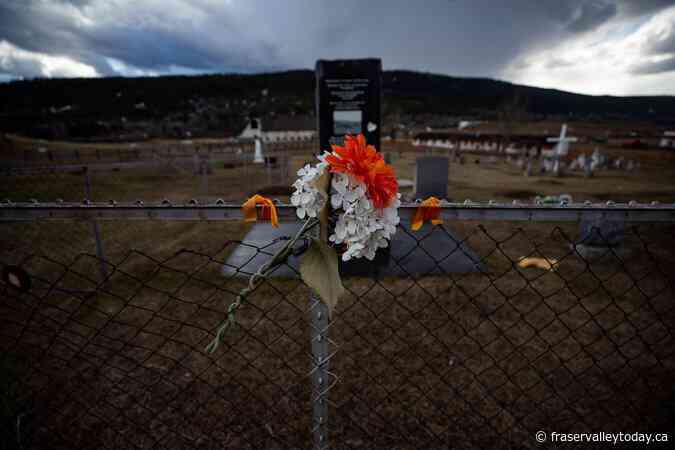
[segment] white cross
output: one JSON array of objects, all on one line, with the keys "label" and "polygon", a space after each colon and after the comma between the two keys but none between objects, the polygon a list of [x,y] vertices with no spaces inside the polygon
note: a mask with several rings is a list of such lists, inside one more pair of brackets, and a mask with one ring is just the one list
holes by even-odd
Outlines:
[{"label": "white cross", "polygon": [[561,130],[560,136],[557,138],[547,138],[547,142],[553,142],[557,143],[555,154],[557,158],[568,153],[569,144],[571,143],[578,142],[576,137],[566,137],[567,128],[567,124],[563,124]]}]

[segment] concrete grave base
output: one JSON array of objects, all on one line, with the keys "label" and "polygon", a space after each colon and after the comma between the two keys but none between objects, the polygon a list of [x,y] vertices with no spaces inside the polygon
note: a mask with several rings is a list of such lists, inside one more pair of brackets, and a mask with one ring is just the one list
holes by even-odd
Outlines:
[{"label": "concrete grave base", "polygon": [[[373,261],[362,259],[345,262],[340,261],[340,271],[343,276],[395,277],[403,277],[475,272],[487,270],[478,255],[465,244],[447,227],[435,227],[427,223],[417,232],[410,231],[410,222],[402,224],[404,229],[399,228],[388,248],[380,250]],[[280,223],[280,228],[274,228],[268,223],[258,223],[253,226],[240,245],[229,255],[223,268],[223,275],[247,277],[253,273],[284,245],[283,237],[292,237],[300,228],[301,223]],[[299,257],[290,256],[288,263],[277,268],[271,276],[278,278],[299,278]]]},{"label": "concrete grave base", "polygon": [[613,247],[588,245],[582,244],[573,244],[569,247],[578,253],[583,259],[588,261],[595,260],[605,257],[612,257],[616,255],[620,257],[625,254],[625,247],[621,246]]}]

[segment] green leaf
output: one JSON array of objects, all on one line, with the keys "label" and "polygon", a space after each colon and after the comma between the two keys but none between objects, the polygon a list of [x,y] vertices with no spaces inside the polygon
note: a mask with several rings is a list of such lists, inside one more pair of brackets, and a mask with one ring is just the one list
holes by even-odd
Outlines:
[{"label": "green leaf", "polygon": [[338,257],[334,249],[329,246],[324,242],[318,239],[312,239],[312,242],[308,250],[303,254],[300,265],[300,273],[303,281],[318,294],[322,301],[328,306],[329,312],[332,312],[344,290],[339,273],[338,266]]}]

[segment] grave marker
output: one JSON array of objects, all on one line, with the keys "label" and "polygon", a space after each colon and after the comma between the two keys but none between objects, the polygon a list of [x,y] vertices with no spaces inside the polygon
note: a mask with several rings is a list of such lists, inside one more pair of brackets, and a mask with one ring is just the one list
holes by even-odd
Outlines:
[{"label": "grave marker", "polygon": [[548,158],[544,158],[542,161],[540,172],[543,173],[551,172],[553,168],[553,164],[552,163]]},{"label": "grave marker", "polygon": [[524,175],[528,177],[532,176],[532,157],[528,155],[526,167]]},{"label": "grave marker", "polygon": [[260,164],[264,163],[265,162],[263,152],[263,143],[261,138],[257,137],[255,140],[255,151],[254,156],[253,163]]},{"label": "grave marker", "polygon": [[448,178],[448,162],[448,157],[430,156],[418,158],[416,162],[415,185],[415,194],[416,198],[424,199],[431,196],[441,199],[447,198]]},{"label": "grave marker", "polygon": [[[318,61],[316,76],[316,99],[320,144],[320,149],[327,149],[331,143],[343,144],[345,130],[364,133],[369,144],[380,146],[380,108],[381,60],[352,60],[347,61]],[[478,256],[463,244],[457,244],[460,240],[447,226],[442,229],[425,223],[419,235],[430,235],[420,244],[408,233],[399,231],[394,236],[388,248],[378,250],[375,261],[359,260],[340,262],[340,270],[343,275],[402,276],[485,270]],[[268,259],[256,248],[265,248],[267,252],[272,252],[284,243],[281,237],[294,235],[301,226],[300,222],[282,223],[279,228],[273,228],[267,223],[255,223],[243,240],[247,245],[240,245],[230,254],[223,268],[223,274],[230,276],[245,276],[256,271]],[[418,159],[416,183],[418,195],[442,197],[447,197],[448,173],[448,157],[427,157]],[[291,256],[286,264],[279,266],[272,277],[297,277],[298,258]],[[404,219],[403,227],[410,229],[410,223]],[[459,155],[460,163],[464,163],[464,157]],[[405,180],[400,180],[401,187],[405,186]]]},{"label": "grave marker", "polygon": [[593,171],[597,169],[599,169],[604,168],[604,167],[606,163],[606,159],[605,155],[601,154],[598,148],[596,147],[592,155],[591,156],[591,165],[590,170]]},{"label": "grave marker", "polygon": [[316,64],[316,103],[319,131],[319,139],[320,149],[330,149],[330,145],[342,145],[346,134],[356,135],[363,132],[368,143],[381,150],[380,144],[381,79],[382,64],[380,59],[355,59],[353,60],[319,60]]},{"label": "grave marker", "polygon": [[561,164],[561,158],[568,154],[569,144],[572,143],[577,142],[577,138],[573,137],[566,137],[567,128],[567,124],[563,124],[561,130],[559,137],[555,138],[548,138],[547,142],[557,143],[554,155],[554,159],[553,166],[552,170],[555,176],[562,176],[564,167]]},{"label": "grave marker", "polygon": [[575,248],[583,258],[592,258],[615,252],[621,252],[625,233],[625,226],[623,221],[610,221],[599,219],[593,220],[582,220],[580,223],[580,236],[579,241],[575,244]]},{"label": "grave marker", "polygon": [[585,170],[587,163],[586,159],[587,161],[586,155],[582,153],[582,154],[578,155],[576,159],[574,159],[570,166],[570,170]]},{"label": "grave marker", "polygon": [[584,167],[584,173],[585,177],[592,177],[593,175],[593,163],[590,158],[586,158],[585,164]]},{"label": "grave marker", "polygon": [[[345,262],[339,260],[340,272],[343,276],[400,277],[432,275],[444,275],[448,273],[466,273],[486,270],[480,256],[462,241],[461,237],[447,226],[441,230],[426,222],[417,234],[426,238],[418,243],[410,234],[399,231],[393,237],[389,247],[383,249],[379,249],[374,260],[358,259]],[[255,224],[242,241],[246,244],[237,246],[227,259],[222,269],[222,275],[244,277],[256,272],[261,265],[268,261],[269,257],[266,253],[276,252],[285,242],[279,238],[283,236],[293,236],[301,227],[300,222],[281,222],[278,229],[271,227],[269,223]],[[270,277],[277,278],[298,278],[300,257],[291,255],[286,263],[276,267]],[[403,218],[402,226],[410,230],[410,220]],[[265,248],[265,253],[260,252],[257,248]]]}]

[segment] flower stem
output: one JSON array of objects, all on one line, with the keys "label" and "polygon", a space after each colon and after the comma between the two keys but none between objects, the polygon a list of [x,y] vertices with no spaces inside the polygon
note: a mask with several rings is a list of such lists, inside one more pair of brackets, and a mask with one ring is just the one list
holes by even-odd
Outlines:
[{"label": "flower stem", "polygon": [[213,353],[218,347],[224,333],[230,325],[236,324],[235,313],[243,304],[246,300],[249,294],[255,290],[262,282],[266,280],[269,274],[280,265],[286,262],[292,251],[297,241],[302,238],[306,231],[320,222],[315,218],[308,218],[297,233],[264,264],[259,267],[255,273],[250,276],[247,286],[240,291],[235,301],[230,304],[227,311],[227,318],[219,324],[214,339],[209,343],[205,349],[209,353]]}]

